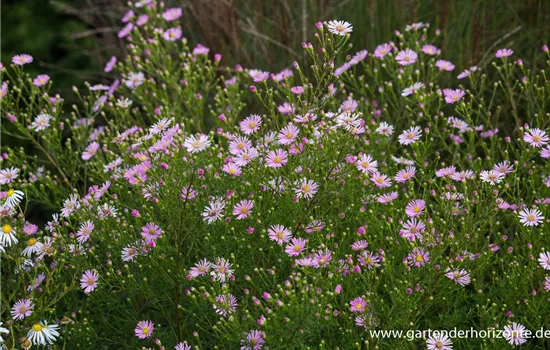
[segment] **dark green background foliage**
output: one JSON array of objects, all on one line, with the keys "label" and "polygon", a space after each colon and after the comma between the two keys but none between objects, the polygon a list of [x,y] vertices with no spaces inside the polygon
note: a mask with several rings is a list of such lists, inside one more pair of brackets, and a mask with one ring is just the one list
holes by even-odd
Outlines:
[{"label": "dark green background foliage", "polygon": [[[353,23],[354,31],[351,40],[357,50],[365,47],[372,51],[375,46],[389,39],[395,29],[403,30],[406,24],[420,21],[427,22],[444,33],[440,43],[443,58],[453,61],[461,69],[473,64],[481,65],[499,47],[512,47],[525,61],[539,57],[540,47],[550,36],[550,0],[280,0],[166,0],[167,6],[178,6],[184,9],[184,32],[192,42],[199,41],[224,55],[224,61],[229,64],[239,63],[246,67],[255,67],[276,71],[288,66],[294,60],[300,60],[303,52],[300,48],[301,41],[313,41],[314,23],[319,20],[342,19]],[[48,72],[56,82],[54,91],[65,92],[73,85],[81,85],[83,80],[94,82],[108,82],[109,77],[102,73],[103,65],[112,54],[120,55],[123,45],[116,35],[121,26],[120,17],[128,9],[124,0],[2,0],[2,61],[7,62],[14,53],[29,53],[35,57],[34,72]]]}]

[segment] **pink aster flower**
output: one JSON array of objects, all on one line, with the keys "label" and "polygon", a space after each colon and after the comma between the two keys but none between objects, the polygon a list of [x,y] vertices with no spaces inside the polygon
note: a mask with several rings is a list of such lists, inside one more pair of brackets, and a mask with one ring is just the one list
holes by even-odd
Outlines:
[{"label": "pink aster flower", "polygon": [[513,321],[512,326],[508,325],[504,327],[504,330],[502,334],[505,339],[512,345],[517,346],[515,345],[520,345],[527,342],[527,336],[526,331],[527,331],[526,327],[518,323],[514,322]]},{"label": "pink aster flower", "polygon": [[357,169],[366,174],[369,173],[375,173],[377,170],[378,163],[369,155],[365,154],[363,154],[356,162]]},{"label": "pink aster flower", "polygon": [[426,202],[423,200],[412,199],[408,204],[406,208],[406,215],[409,217],[414,217],[418,216],[422,214],[426,206]]},{"label": "pink aster flower", "polygon": [[290,89],[290,90],[293,94],[297,95],[301,95],[304,91],[304,88],[301,86],[295,86]]},{"label": "pink aster flower", "polygon": [[241,350],[260,350],[263,346],[265,343],[265,334],[263,331],[253,330],[247,334],[246,339],[241,340]]},{"label": "pink aster flower", "polygon": [[227,260],[223,258],[217,258],[211,266],[213,270],[209,273],[218,281],[224,283],[228,278],[232,278],[234,270],[232,268],[232,264]]},{"label": "pink aster flower", "polygon": [[383,188],[391,186],[391,179],[387,176],[378,172],[376,172],[372,174],[371,181],[379,188]]},{"label": "pink aster flower", "polygon": [[175,41],[181,38],[182,34],[182,33],[181,29],[177,28],[168,28],[163,34],[163,38],[168,41]]},{"label": "pink aster flower", "polygon": [[236,155],[240,154],[243,151],[252,147],[252,143],[247,137],[243,136],[238,136],[231,141],[229,145],[229,150],[231,154]]},{"label": "pink aster flower", "polygon": [[547,270],[550,270],[550,253],[548,252],[544,252],[540,253],[538,261],[543,268]]},{"label": "pink aster flower", "polygon": [[503,58],[508,57],[512,55],[514,51],[510,49],[504,48],[505,49],[500,49],[496,51],[495,57],[498,58]]},{"label": "pink aster flower", "polygon": [[240,220],[248,218],[252,212],[253,205],[253,201],[251,200],[243,200],[238,203],[238,205],[237,203],[233,209],[233,215],[237,216],[237,220]]},{"label": "pink aster flower", "polygon": [[413,143],[419,140],[422,134],[422,130],[417,126],[415,126],[403,131],[403,133],[397,137],[400,144],[404,145],[408,145]]},{"label": "pink aster flower", "polygon": [[452,350],[452,342],[450,338],[445,334],[438,334],[432,336],[428,338],[426,342],[428,350]]},{"label": "pink aster flower", "polygon": [[266,159],[266,165],[271,168],[279,168],[285,165],[288,161],[288,155],[286,151],[282,149],[277,149],[274,151],[270,151],[267,156]]},{"label": "pink aster flower", "polygon": [[251,115],[239,123],[242,132],[247,135],[254,133],[259,130],[261,125],[262,121],[261,117],[258,115]]},{"label": "pink aster flower", "polygon": [[278,140],[279,144],[284,145],[288,145],[293,143],[297,137],[299,133],[299,129],[294,125],[292,124],[288,124],[288,125],[281,129],[281,130],[278,136]]},{"label": "pink aster flower", "polygon": [[192,52],[194,56],[206,55],[209,53],[210,49],[200,44],[197,44],[197,45],[193,50]]},{"label": "pink aster flower", "polygon": [[291,243],[286,246],[285,249],[285,253],[292,257],[297,256],[304,250],[307,243],[307,240],[300,238],[292,238]]},{"label": "pink aster flower", "polygon": [[134,25],[131,23],[127,23],[118,33],[118,37],[121,38],[123,38],[127,37],[134,28]]},{"label": "pink aster flower", "polygon": [[221,294],[215,298],[215,303],[213,306],[216,313],[222,317],[226,317],[230,314],[234,313],[237,309],[238,304],[236,297],[229,293],[227,294]]},{"label": "pink aster flower", "polygon": [[416,172],[416,168],[413,166],[407,166],[406,168],[399,171],[398,172],[394,178],[396,182],[402,183],[406,182],[410,180],[415,177]]},{"label": "pink aster flower", "polygon": [[546,291],[550,291],[550,277],[545,277],[544,288]]},{"label": "pink aster flower", "polygon": [[153,241],[161,237],[163,231],[159,226],[152,222],[150,222],[143,226],[141,232],[141,236],[148,241]]},{"label": "pink aster flower", "polygon": [[422,237],[422,233],[425,229],[425,225],[422,221],[412,218],[407,221],[407,222],[403,224],[403,228],[400,232],[400,236],[412,241],[416,239],[421,239]]},{"label": "pink aster flower", "polygon": [[436,47],[432,45],[424,45],[422,49],[422,52],[427,55],[433,56],[439,53],[439,49]]},{"label": "pink aster flower", "polygon": [[315,268],[320,268],[325,267],[330,263],[332,259],[332,255],[331,251],[327,249],[328,250],[317,252],[313,257],[313,265],[311,265]]},{"label": "pink aster flower", "polygon": [[95,290],[98,284],[97,282],[99,277],[96,271],[94,270],[88,270],[83,273],[83,274],[80,280],[80,285],[83,290],[86,294],[88,294]]},{"label": "pink aster flower", "polygon": [[311,198],[317,193],[318,189],[318,185],[315,181],[311,180],[304,179],[298,183],[298,187],[295,190],[296,196],[299,198],[304,198],[306,199]]},{"label": "pink aster flower", "polygon": [[182,15],[182,9],[180,8],[168,8],[163,12],[162,16],[165,20],[169,22],[172,21],[179,19]]},{"label": "pink aster flower", "polygon": [[524,208],[519,214],[519,218],[521,223],[525,226],[537,226],[541,223],[543,222],[544,218],[542,215],[541,211],[537,209],[530,209]]},{"label": "pink aster flower", "polygon": [[441,70],[446,71],[450,71],[454,70],[455,66],[450,62],[445,60],[438,60],[437,62],[436,60],[435,66]]},{"label": "pink aster flower", "polygon": [[204,259],[203,259],[193,267],[190,270],[188,274],[194,278],[205,275],[209,273],[211,268],[211,264],[208,260]]},{"label": "pink aster flower", "polygon": [[83,243],[88,241],[90,239],[90,235],[94,229],[94,225],[92,221],[88,220],[80,226],[80,228],[76,235],[77,235],[77,240],[79,243]]},{"label": "pink aster flower", "polygon": [[480,174],[480,179],[484,182],[494,185],[500,183],[504,177],[504,174],[498,172],[494,170],[489,170],[491,171],[481,171]]},{"label": "pink aster flower", "polygon": [[415,83],[409,87],[404,89],[401,95],[401,96],[405,97],[410,95],[415,94],[419,91],[418,90],[424,87],[424,84],[420,82],[416,82],[418,83]]},{"label": "pink aster flower", "polygon": [[456,90],[450,89],[444,89],[443,92],[444,98],[445,96],[445,101],[450,104],[453,104],[460,100],[461,98],[465,96],[465,92],[463,90],[459,89],[454,89]]},{"label": "pink aster flower", "polygon": [[87,146],[81,157],[82,159],[87,161],[88,160],[94,156],[98,150],[100,146],[97,142],[93,142]]},{"label": "pink aster flower", "polygon": [[286,102],[278,106],[278,110],[281,114],[286,115],[294,113],[295,109],[290,103]]},{"label": "pink aster flower", "polygon": [[361,297],[358,297],[350,301],[350,306],[351,312],[356,313],[364,313],[367,305],[367,301]]},{"label": "pink aster flower", "polygon": [[236,164],[232,162],[225,164],[221,170],[228,174],[234,176],[239,176],[242,174],[242,170],[241,167]]},{"label": "pink aster flower", "polygon": [[139,321],[135,329],[135,335],[140,339],[145,339],[151,337],[151,336],[154,331],[154,324],[152,321],[146,320],[144,321]]},{"label": "pink aster flower", "polygon": [[398,198],[398,193],[394,191],[384,194],[380,195],[377,199],[378,202],[384,204],[390,203],[391,202],[397,198]]},{"label": "pink aster flower", "polygon": [[380,267],[380,257],[370,251],[366,250],[364,250],[358,258],[358,260],[361,266],[366,266],[368,270],[369,269],[373,269],[379,267]]},{"label": "pink aster flower", "polygon": [[284,243],[288,242],[292,238],[292,234],[290,230],[281,225],[272,225],[268,230],[268,235],[270,239],[274,241],[278,244],[281,245]]},{"label": "pink aster flower", "polygon": [[12,63],[15,65],[22,66],[33,62],[33,57],[27,54],[19,54],[21,55],[17,55],[12,58]]},{"label": "pink aster flower", "polygon": [[399,51],[395,58],[397,62],[401,65],[405,65],[403,66],[414,64],[416,61],[418,56],[416,52],[410,49],[404,49],[406,50]]},{"label": "pink aster flower", "polygon": [[452,166],[448,167],[442,168],[436,171],[436,176],[440,178],[445,177],[451,177],[456,171],[456,167]]},{"label": "pink aster flower", "polygon": [[112,56],[108,62],[106,64],[104,68],[104,71],[107,73],[112,71],[117,62],[117,58],[114,56]]},{"label": "pink aster flower", "polygon": [[27,299],[23,299],[18,301],[13,305],[13,306],[11,310],[11,314],[14,320],[21,320],[28,316],[32,315],[34,306],[31,301],[32,300]]},{"label": "pink aster flower", "polygon": [[49,82],[50,78],[48,75],[44,74],[40,75],[39,75],[33,80],[33,84],[38,87],[44,86],[45,85]]},{"label": "pink aster flower", "polygon": [[462,286],[464,286],[470,283],[471,279],[469,274],[466,270],[462,269],[452,270],[452,271],[448,269],[448,272],[445,274],[447,278],[451,279],[453,281],[458,284]]},{"label": "pink aster flower", "polygon": [[175,350],[192,350],[191,346],[184,342],[180,342],[182,343],[178,343],[175,347]]},{"label": "pink aster flower", "polygon": [[547,144],[550,139],[545,131],[537,128],[532,128],[534,129],[529,129],[524,133],[524,137],[523,138],[525,142],[529,143],[530,146],[535,147],[541,147]]},{"label": "pink aster flower", "polygon": [[497,172],[498,173],[505,175],[514,171],[513,168],[513,166],[507,161],[503,161],[505,162],[496,163],[498,164],[494,165],[493,170]]},{"label": "pink aster flower", "polygon": [[414,248],[407,257],[406,260],[409,265],[409,266],[420,267],[424,265],[430,260],[429,256],[429,252],[426,251],[422,248]]},{"label": "pink aster flower", "polygon": [[386,43],[384,44],[378,45],[375,50],[373,56],[376,58],[381,59],[391,52],[392,48],[392,47],[390,44]]},{"label": "pink aster flower", "polygon": [[545,159],[546,159],[550,158],[550,145],[549,146],[545,146],[547,147],[543,149],[541,151],[541,157]]},{"label": "pink aster flower", "polygon": [[368,246],[368,242],[365,240],[360,240],[355,242],[354,242],[351,247],[352,247],[352,250],[357,251],[363,250],[367,248]]}]

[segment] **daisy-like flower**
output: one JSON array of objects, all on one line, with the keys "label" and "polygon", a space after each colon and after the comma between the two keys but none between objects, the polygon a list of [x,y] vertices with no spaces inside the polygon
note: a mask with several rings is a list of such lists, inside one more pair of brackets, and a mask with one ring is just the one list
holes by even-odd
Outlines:
[{"label": "daisy-like flower", "polygon": [[34,120],[31,125],[31,129],[35,131],[41,131],[47,129],[50,125],[50,120],[52,120],[52,116],[48,114],[39,114]]},{"label": "daisy-like flower", "polygon": [[251,148],[252,146],[252,142],[246,137],[240,136],[235,138],[230,142],[229,147],[230,152],[234,155],[238,155],[239,154],[245,150]]},{"label": "daisy-like flower", "polygon": [[93,157],[97,152],[100,146],[97,142],[93,142],[87,146],[85,150],[82,154],[81,158],[86,161]]},{"label": "daisy-like flower", "polygon": [[546,146],[546,148],[542,149],[541,152],[541,157],[545,159],[546,159],[550,158],[550,146]]},{"label": "daisy-like flower", "polygon": [[232,264],[224,258],[217,258],[214,263],[213,262],[211,266],[213,270],[209,273],[214,277],[220,282],[224,283],[227,279],[232,277],[234,272],[232,268]]},{"label": "daisy-like flower", "polygon": [[155,123],[151,128],[150,126],[149,132],[152,134],[159,134],[167,130],[173,120],[165,118]]},{"label": "daisy-like flower", "polygon": [[543,268],[547,270],[550,270],[550,253],[548,252],[544,252],[540,253],[538,261]]},{"label": "daisy-like flower", "polygon": [[414,217],[418,216],[422,214],[426,206],[426,202],[424,200],[420,200],[414,199],[409,202],[406,208],[406,215],[409,217]]},{"label": "daisy-like flower", "polygon": [[32,237],[27,241],[27,245],[25,248],[22,253],[22,255],[28,258],[30,258],[32,254],[35,254],[39,252],[43,244],[33,237]]},{"label": "daisy-like flower", "polygon": [[234,176],[239,176],[242,174],[242,170],[241,167],[236,164],[232,162],[229,162],[222,167],[222,171],[223,171],[228,174]]},{"label": "daisy-like flower", "polygon": [[371,181],[379,188],[383,188],[391,186],[391,179],[387,176],[376,171],[372,174]]},{"label": "daisy-like flower", "polygon": [[437,62],[436,60],[435,66],[441,70],[446,71],[453,71],[455,67],[451,62],[444,60],[438,60]]},{"label": "daisy-like flower", "polygon": [[403,131],[401,135],[399,135],[398,140],[400,144],[404,145],[408,145],[414,143],[420,139],[422,135],[422,131],[419,126],[415,126],[413,127],[412,127],[407,130]]},{"label": "daisy-like flower", "polygon": [[2,338],[2,334],[9,334],[9,330],[6,328],[2,327],[3,322],[0,322],[0,343],[1,345],[4,341],[3,336]]},{"label": "daisy-like flower", "polygon": [[45,321],[41,321],[34,324],[28,332],[27,337],[32,343],[34,345],[44,346],[48,344],[50,345],[54,343],[57,338],[60,334],[57,330],[59,327],[55,324],[49,324]]},{"label": "daisy-like flower", "polygon": [[90,235],[94,229],[94,225],[92,221],[90,220],[87,221],[81,225],[79,230],[77,233],[77,242],[82,243],[86,242],[90,239]]},{"label": "daisy-like flower", "polygon": [[364,313],[367,306],[367,301],[361,297],[358,297],[350,301],[350,308],[351,312],[356,313]]},{"label": "daisy-like flower", "polygon": [[2,231],[0,234],[0,245],[4,246],[5,247],[9,247],[13,244],[14,244],[18,243],[18,239],[16,237],[16,233],[14,229],[11,225],[5,223],[2,227]]},{"label": "daisy-like flower", "polygon": [[135,247],[131,245],[130,245],[122,249],[121,256],[121,260],[125,262],[132,261],[134,261],[139,254],[139,250]]},{"label": "daisy-like flower", "polygon": [[292,232],[288,229],[281,225],[272,225],[268,230],[268,235],[270,239],[271,240],[275,241],[277,244],[281,245],[284,243],[289,242],[292,237]]},{"label": "daisy-like flower", "polygon": [[233,209],[233,215],[237,216],[237,220],[240,220],[248,218],[252,212],[253,205],[253,201],[251,200],[241,200]]},{"label": "daisy-like flower", "polygon": [[258,350],[262,349],[262,348],[265,343],[265,333],[262,331],[257,330],[253,330],[247,334],[246,339],[241,340],[241,350]]},{"label": "daisy-like flower", "polygon": [[19,205],[22,200],[24,196],[24,192],[17,190],[11,189],[6,192],[5,193],[5,201],[4,206],[8,208],[14,208],[18,205]]},{"label": "daisy-like flower", "polygon": [[207,135],[206,135],[201,134],[197,137],[193,135],[187,138],[184,143],[184,147],[186,148],[188,152],[193,153],[201,152],[210,146],[211,142]]},{"label": "daisy-like flower", "polygon": [[359,262],[361,266],[366,266],[368,270],[369,269],[373,269],[379,267],[380,267],[380,257],[370,251],[366,250],[364,250],[358,258]]},{"label": "daisy-like flower", "polygon": [[260,83],[266,81],[268,78],[270,73],[266,71],[263,71],[254,69],[249,71],[249,74],[252,78],[254,82]]},{"label": "daisy-like flower", "polygon": [[106,64],[104,68],[104,71],[107,73],[111,72],[113,69],[117,62],[117,58],[114,56],[112,56],[108,62]]},{"label": "daisy-like flower", "polygon": [[471,278],[469,274],[466,270],[462,269],[451,270],[447,269],[448,271],[445,275],[447,276],[446,277],[450,279],[456,283],[462,286],[464,286],[470,283],[471,282]]},{"label": "daisy-like flower", "polygon": [[10,168],[0,169],[0,184],[4,185],[10,183],[17,178],[19,173],[19,169],[18,169],[14,167]]},{"label": "daisy-like flower", "polygon": [[424,265],[430,260],[429,256],[429,252],[426,251],[422,248],[414,248],[407,257],[406,259],[409,265],[409,266],[420,267]]},{"label": "daisy-like flower", "polygon": [[262,118],[258,115],[251,115],[239,123],[241,131],[245,134],[248,135],[254,133],[260,129],[262,122]]},{"label": "daisy-like flower", "polygon": [[429,337],[426,342],[428,350],[451,350],[453,349],[451,340],[447,335],[443,334],[440,334]]},{"label": "daisy-like flower", "polygon": [[257,152],[256,148],[252,147],[250,148],[245,150],[241,152],[240,152],[238,156],[233,158],[232,161],[238,166],[243,166],[247,165],[250,161],[258,156],[258,152]]},{"label": "daisy-like flower", "polygon": [[177,28],[169,28],[163,33],[163,37],[165,40],[173,42],[181,38],[182,34],[182,33],[181,29]]},{"label": "daisy-like flower", "polygon": [[416,82],[418,83],[415,83],[409,87],[404,89],[401,95],[405,97],[416,93],[418,90],[424,87],[424,84],[420,82]]},{"label": "daisy-like flower", "polygon": [[440,178],[445,177],[451,177],[456,171],[456,167],[452,166],[448,167],[447,167],[437,170],[436,172],[436,176]]},{"label": "daisy-like flower", "polygon": [[386,136],[390,136],[392,135],[394,131],[394,127],[386,122],[381,122],[375,131],[380,134]]},{"label": "daisy-like flower", "polygon": [[381,44],[377,46],[374,52],[373,56],[376,58],[381,59],[391,52],[392,48],[392,47],[390,44],[386,43],[385,44]]},{"label": "daisy-like flower", "polygon": [[12,58],[12,63],[15,65],[22,66],[33,62],[33,57],[27,54],[19,54],[21,55],[17,55]]},{"label": "daisy-like flower", "polygon": [[69,198],[65,200],[64,205],[61,211],[61,216],[64,217],[68,217],[76,210],[80,208],[80,204],[78,200],[78,195],[74,194],[71,194]]},{"label": "daisy-like flower", "polygon": [[130,89],[134,89],[141,85],[145,82],[145,75],[141,72],[136,73],[134,72],[130,72],[127,77],[125,81],[125,85]]},{"label": "daisy-like flower", "polygon": [[512,55],[514,51],[510,49],[504,48],[505,49],[500,49],[496,51],[495,56],[497,58],[503,58],[508,57]]},{"label": "daisy-like flower", "polygon": [[328,22],[328,30],[333,34],[337,35],[344,36],[352,32],[353,28],[351,24],[349,22],[343,21],[333,20]]},{"label": "daisy-like flower", "polygon": [[384,194],[380,195],[377,199],[378,202],[384,204],[390,203],[398,197],[398,193],[394,191]]},{"label": "daisy-like flower", "polygon": [[279,144],[284,145],[292,144],[295,140],[299,133],[299,129],[294,125],[290,124],[281,129],[281,130],[278,136],[278,140]]},{"label": "daisy-like flower", "polygon": [[306,199],[311,198],[317,193],[318,189],[318,185],[315,181],[311,180],[303,179],[302,181],[298,183],[298,187],[296,188],[295,189],[296,196],[299,198],[304,198]]},{"label": "daisy-like flower", "polygon": [[227,294],[223,294],[216,297],[213,307],[216,313],[223,317],[227,317],[229,314],[234,313],[237,309],[237,298],[229,293]]},{"label": "daisy-like flower", "polygon": [[456,90],[450,89],[445,89],[442,91],[446,102],[450,104],[453,104],[460,100],[461,98],[465,96],[465,92],[463,90],[459,89],[454,89]]},{"label": "daisy-like flower", "polygon": [[221,219],[224,216],[223,211],[225,207],[225,202],[223,201],[218,200],[214,201],[209,203],[209,204],[205,209],[202,214],[203,218],[207,221],[208,224],[211,224],[216,221]]},{"label": "daisy-like flower", "polygon": [[550,291],[550,277],[545,277],[544,288],[546,291]]},{"label": "daisy-like flower", "polygon": [[404,49],[406,50],[399,51],[395,58],[398,63],[403,66],[410,65],[415,63],[418,57],[417,53],[414,51],[410,49]]},{"label": "daisy-like flower", "polygon": [[197,56],[204,55],[208,55],[208,54],[210,50],[209,48],[204,46],[200,44],[196,44],[198,45],[192,50],[193,55]]},{"label": "daisy-like flower", "polygon": [[475,173],[471,170],[465,170],[467,171],[462,171],[453,173],[450,177],[455,181],[464,182],[468,179],[472,179],[475,178]]},{"label": "daisy-like flower", "polygon": [[378,164],[370,155],[364,154],[357,160],[356,164],[357,168],[357,169],[366,174],[369,173],[376,173]]},{"label": "daisy-like flower", "polygon": [[538,226],[544,219],[540,210],[536,209],[532,209],[524,208],[519,214],[519,218],[521,223],[525,226]]},{"label": "daisy-like flower", "polygon": [[191,346],[186,343],[187,342],[181,342],[183,343],[179,343],[175,346],[175,350],[192,350]]},{"label": "daisy-like flower", "polygon": [[414,239],[418,239],[422,238],[422,233],[425,229],[425,225],[422,221],[412,218],[407,221],[407,222],[403,224],[403,228],[400,232],[400,235],[410,241],[413,241]]},{"label": "daisy-like flower", "polygon": [[269,152],[266,158],[266,165],[271,168],[279,168],[285,165],[288,161],[288,155],[286,151],[282,149],[277,149],[277,150]]},{"label": "daisy-like flower", "polygon": [[304,250],[307,243],[307,240],[300,238],[292,238],[291,243],[286,246],[285,249],[285,253],[292,257],[297,256]]},{"label": "daisy-like flower", "polygon": [[152,321],[148,320],[143,320],[145,321],[139,321],[135,329],[135,336],[140,339],[145,339],[151,337],[153,332],[154,332],[154,324]]},{"label": "daisy-like flower", "polygon": [[394,178],[396,182],[402,183],[406,182],[410,180],[415,176],[416,172],[416,168],[413,166],[408,166],[404,169],[399,171],[398,172]]},{"label": "daisy-like flower", "polygon": [[39,75],[33,80],[33,84],[38,87],[44,86],[45,85],[49,82],[50,78],[48,75],[44,74],[40,75]]},{"label": "daisy-like flower", "polygon": [[436,47],[432,45],[424,45],[422,49],[422,52],[427,55],[433,56],[439,53],[439,49]]},{"label": "daisy-like flower", "polygon": [[508,325],[504,327],[504,330],[502,334],[507,341],[512,345],[517,346],[515,345],[520,345],[527,342],[526,335],[526,331],[527,331],[526,327],[518,323],[514,322],[513,321],[512,326]]},{"label": "daisy-like flower", "polygon": [[535,147],[541,147],[547,144],[550,139],[545,131],[537,128],[533,128],[526,131],[523,138],[525,142],[529,143],[530,146]]},{"label": "daisy-like flower", "polygon": [[151,240],[155,240],[161,237],[163,231],[159,226],[152,222],[148,222],[145,226],[142,227],[141,236],[145,239],[149,241]]},{"label": "daisy-like flower", "polygon": [[205,275],[209,273],[212,265],[211,264],[208,260],[204,259],[199,262],[192,268],[190,269],[189,274],[191,277],[196,278],[196,277]]},{"label": "daisy-like flower", "polygon": [[23,299],[18,301],[13,305],[13,306],[11,310],[11,314],[14,320],[21,320],[31,315],[33,312],[34,305],[32,304],[31,300],[27,299]]},{"label": "daisy-like flower", "polygon": [[88,294],[95,290],[98,284],[98,282],[97,282],[99,278],[97,271],[93,270],[86,270],[81,277],[80,281],[80,285],[83,290],[86,294]]},{"label": "daisy-like flower", "polygon": [[168,8],[163,12],[162,16],[165,20],[169,22],[172,21],[179,19],[182,15],[182,9],[180,8]]},{"label": "daisy-like flower", "polygon": [[494,170],[489,170],[491,171],[482,171],[480,174],[480,179],[484,182],[490,183],[492,186],[501,182],[505,175]]}]

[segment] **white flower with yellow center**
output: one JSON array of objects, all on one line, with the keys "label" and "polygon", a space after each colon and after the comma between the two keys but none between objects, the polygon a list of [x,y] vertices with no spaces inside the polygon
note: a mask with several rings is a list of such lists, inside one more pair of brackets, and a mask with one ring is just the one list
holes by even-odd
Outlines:
[{"label": "white flower with yellow center", "polygon": [[13,208],[15,207],[20,203],[24,196],[24,192],[17,190],[16,190],[11,189],[6,192],[5,206],[10,207],[8,208]]},{"label": "white flower with yellow center", "polygon": [[46,321],[42,321],[34,324],[28,333],[27,337],[33,344],[40,345],[52,344],[59,337],[58,326],[54,324],[48,325]]},{"label": "white flower with yellow center", "polygon": [[16,244],[18,241],[15,235],[15,230],[8,224],[6,224],[2,226],[0,236],[0,243],[2,246],[6,246],[8,247],[12,245],[12,244]]}]

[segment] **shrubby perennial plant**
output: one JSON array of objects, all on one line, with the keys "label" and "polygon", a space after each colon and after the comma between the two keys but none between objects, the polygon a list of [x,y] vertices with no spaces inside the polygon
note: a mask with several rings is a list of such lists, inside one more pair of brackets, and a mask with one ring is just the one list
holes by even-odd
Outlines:
[{"label": "shrubby perennial plant", "polygon": [[[529,343],[532,349],[547,349],[550,340],[529,338],[524,331],[549,328],[550,244],[548,225],[550,194],[550,149],[548,132],[550,88],[546,67],[526,64],[508,48],[499,49],[489,65],[459,69],[437,46],[440,33],[419,22],[408,27],[390,42],[381,44],[372,52],[352,48],[347,42],[354,29],[350,23],[335,20],[316,24],[315,43],[302,43],[308,62],[295,62],[279,73],[224,66],[222,57],[203,46],[188,43],[179,26],[183,10],[149,0],[132,3],[119,36],[128,43],[128,57],[110,59],[105,69],[116,77],[111,86],[86,84],[86,94],[74,88],[82,103],[68,108],[61,96],[49,93],[52,83],[47,75],[29,76],[24,67],[34,61],[27,53],[13,57],[11,64],[2,67],[1,111],[3,134],[32,145],[33,154],[21,146],[3,150],[0,171],[2,288],[0,342],[4,348],[104,349],[319,348],[414,349],[485,349]],[[415,340],[375,338],[368,331],[379,329],[471,329],[503,331],[498,339],[453,339],[443,334]],[[31,206],[53,214],[45,226],[29,214]],[[546,45],[541,53],[550,59]]]}]

